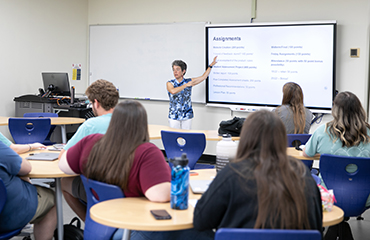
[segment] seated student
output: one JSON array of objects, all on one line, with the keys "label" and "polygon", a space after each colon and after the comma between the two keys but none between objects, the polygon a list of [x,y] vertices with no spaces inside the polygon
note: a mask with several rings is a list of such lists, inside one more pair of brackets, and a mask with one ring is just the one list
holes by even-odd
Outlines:
[{"label": "seated student", "polygon": [[31,165],[27,160],[23,159],[11,149],[0,141],[0,177],[3,181],[7,190],[7,200],[3,209],[0,214],[0,233],[7,232],[23,227],[29,222],[34,224],[34,236],[36,240],[51,240],[57,223],[56,210],[54,202],[54,192],[50,189],[38,186],[35,186],[30,183],[28,178],[22,177],[28,174],[31,170]]},{"label": "seated student", "polygon": [[205,231],[222,228],[252,228],[263,229],[267,228],[282,229],[313,229],[322,232],[322,209],[320,193],[316,184],[307,168],[300,160],[287,156],[286,147],[287,136],[283,123],[277,115],[268,111],[261,110],[253,113],[245,120],[242,130],[236,158],[218,173],[208,189],[197,203],[194,213],[193,225],[195,229]]},{"label": "seated student", "polygon": [[24,144],[14,144],[1,133],[0,134],[0,141],[12,149],[17,153],[19,154],[34,150],[39,149],[44,149],[47,147],[40,143]]},{"label": "seated student", "polygon": [[283,94],[282,105],[273,110],[281,119],[285,125],[287,134],[308,134],[311,126],[311,122],[313,115],[310,110],[304,107],[303,102],[303,93],[301,87],[297,84],[293,82],[287,82],[283,87]]},{"label": "seated student", "polygon": [[[62,171],[68,174],[84,174],[86,177],[111,184],[121,186],[126,197],[135,197],[146,196],[150,201],[163,202],[169,201],[170,197],[170,170],[161,151],[153,144],[149,142],[147,119],[145,108],[139,102],[131,101],[124,101],[117,105],[113,113],[108,130],[105,135],[99,134],[93,134],[84,138],[64,153],[60,159],[59,166]],[[71,191],[74,196],[87,202],[86,195],[81,181],[79,186],[71,185]],[[83,212],[86,214],[86,207],[84,206]]]},{"label": "seated student", "polygon": [[[92,109],[96,117],[87,120],[79,127],[77,131],[64,147],[59,156],[61,159],[62,154],[71,147],[75,145],[79,141],[86,136],[97,133],[104,134],[107,130],[111,119],[112,113],[119,99],[119,94],[115,86],[110,82],[102,79],[94,82],[88,87],[85,93],[92,104]],[[78,186],[82,185],[80,177],[69,177],[67,178],[62,178],[61,183],[63,195],[66,201],[75,213],[83,220],[85,219],[85,212],[80,210],[85,208],[78,198],[73,197],[72,186]]]},{"label": "seated student", "polygon": [[[116,185],[121,187],[126,197],[139,197],[146,196],[150,201],[157,202],[168,202],[170,199],[171,183],[171,175],[169,166],[166,162],[162,152],[153,144],[149,142],[147,115],[145,109],[139,102],[127,100],[120,103],[115,107],[109,127],[105,135],[99,134],[93,134],[84,138],[64,153],[60,159],[59,166],[62,171],[68,174],[84,174],[86,177],[111,184]],[[132,231],[130,240],[142,239],[142,235],[146,239],[162,239],[161,236],[168,234],[169,239],[178,239],[175,234],[180,234],[181,231],[160,232],[152,232]],[[85,191],[82,183],[78,186],[72,186],[71,193],[72,191],[75,197],[87,201]],[[86,206],[82,211],[86,212]]]},{"label": "seated student", "polygon": [[[339,93],[335,98],[332,109],[333,120],[324,125],[319,126],[306,144],[302,154],[305,156],[313,156],[316,154],[327,154],[347,156],[358,157],[370,157],[370,126],[366,121],[366,113],[356,95],[347,91]],[[340,230],[344,239],[353,239],[348,222],[342,222],[341,224]],[[330,226],[324,239],[337,239],[339,232],[339,225]],[[357,167],[349,164],[346,169],[348,172],[352,172],[356,171]],[[370,207],[370,195],[366,203],[366,207]],[[325,182],[322,181],[321,185],[325,186]]]},{"label": "seated student", "polygon": [[[333,120],[324,125],[319,126],[306,144],[302,154],[307,157],[312,157],[316,154],[327,154],[347,156],[358,157],[370,157],[370,126],[366,121],[366,113],[356,95],[347,91],[339,93],[335,98],[332,109]],[[346,167],[348,172],[352,172],[356,171],[355,167],[350,165]],[[370,197],[367,202],[366,206],[370,206]]]}]

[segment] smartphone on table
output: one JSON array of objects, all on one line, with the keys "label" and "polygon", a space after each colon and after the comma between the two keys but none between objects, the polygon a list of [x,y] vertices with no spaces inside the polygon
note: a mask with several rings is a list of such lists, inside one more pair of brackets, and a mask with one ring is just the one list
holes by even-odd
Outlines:
[{"label": "smartphone on table", "polygon": [[170,214],[164,209],[159,209],[155,210],[150,210],[151,214],[153,215],[155,219],[160,220],[170,219],[172,218]]}]

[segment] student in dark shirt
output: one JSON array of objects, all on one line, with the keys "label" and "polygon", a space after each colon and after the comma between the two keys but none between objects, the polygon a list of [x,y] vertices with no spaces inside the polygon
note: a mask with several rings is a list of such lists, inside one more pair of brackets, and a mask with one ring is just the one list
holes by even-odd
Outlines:
[{"label": "student in dark shirt", "polygon": [[286,143],[287,139],[285,127],[280,119],[276,114],[266,111],[259,111],[250,115],[244,123],[240,137],[236,159],[218,173],[209,188],[198,202],[195,209],[193,222],[194,228],[201,231],[222,228],[254,228],[263,229],[267,228],[282,229],[316,229],[322,233],[322,210],[320,193],[310,173],[301,161],[287,156],[286,149]]}]

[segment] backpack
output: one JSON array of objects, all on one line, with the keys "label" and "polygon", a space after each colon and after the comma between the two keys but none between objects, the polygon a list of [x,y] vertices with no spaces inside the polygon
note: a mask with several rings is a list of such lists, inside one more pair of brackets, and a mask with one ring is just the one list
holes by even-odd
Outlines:
[{"label": "backpack", "polygon": [[[80,219],[79,219],[76,217],[74,217],[69,224],[66,224],[62,227],[64,227],[64,239],[62,240],[83,240],[83,238],[84,234],[82,229],[81,228],[81,224]],[[57,240],[58,240],[58,237],[57,228],[54,232],[54,239]],[[76,221],[76,226],[72,224]]]},{"label": "backpack", "polygon": [[225,121],[222,121],[220,122],[218,132],[220,135],[229,133],[231,136],[239,136],[242,128],[242,126],[245,120],[245,118],[234,117],[233,119]]}]

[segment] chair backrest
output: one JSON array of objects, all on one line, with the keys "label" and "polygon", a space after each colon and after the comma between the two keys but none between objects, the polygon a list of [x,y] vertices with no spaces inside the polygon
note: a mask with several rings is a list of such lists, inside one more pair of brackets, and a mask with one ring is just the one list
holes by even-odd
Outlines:
[{"label": "chair backrest", "polygon": [[206,145],[206,139],[204,133],[199,133],[179,132],[167,131],[161,130],[161,136],[164,148],[168,159],[176,157],[181,157],[182,153],[186,153],[189,160],[188,167],[193,170],[196,163],[203,153]]},{"label": "chair backrest", "polygon": [[89,211],[92,206],[99,202],[117,198],[123,198],[124,194],[121,189],[121,188],[115,185],[100,182],[95,180],[89,179],[82,175],[80,175],[82,181],[84,186],[87,197],[87,210],[85,222],[84,235],[84,239],[94,239],[109,240],[117,229],[100,224],[94,221],[90,217],[90,213]]},{"label": "chair backrest", "polygon": [[32,112],[28,113],[24,113],[23,117],[36,117],[40,118],[45,117],[58,117],[58,114],[57,113],[41,112]]},{"label": "chair backrest", "polygon": [[307,142],[311,136],[311,134],[287,134],[287,136],[288,144],[287,142],[288,147],[297,147],[303,144],[303,145],[307,143]]},{"label": "chair backrest", "polygon": [[6,202],[7,198],[7,191],[4,183],[2,179],[0,177],[0,214]]},{"label": "chair backrest", "polygon": [[9,118],[9,130],[16,144],[25,144],[38,142],[42,143],[47,137],[50,130],[50,126],[51,126],[49,118]]},{"label": "chair backrest", "polygon": [[222,228],[216,231],[215,240],[242,240],[246,239],[261,240],[298,240],[296,239],[303,240],[321,240],[321,233],[317,230],[299,230],[265,229],[252,229],[230,228]]},{"label": "chair backrest", "polygon": [[[370,158],[366,158],[343,156],[338,156],[326,154],[322,154],[320,157],[320,165],[319,167],[322,178],[325,184],[328,189],[333,189],[335,198],[337,202],[335,204],[343,210],[345,217],[358,216],[362,214],[366,209],[365,205],[370,192]],[[345,169],[349,164],[353,164],[357,166],[357,170],[351,174]]]},{"label": "chair backrest", "polygon": [[300,160],[311,170],[312,169],[313,161],[314,160]]},{"label": "chair backrest", "polygon": [[[23,117],[36,117],[40,118],[45,117],[58,117],[58,115],[57,113],[41,112],[33,112],[29,113],[24,113]],[[45,145],[51,145],[55,143],[50,140],[50,138],[53,132],[56,127],[55,125],[51,125],[50,130],[44,142],[41,142]]]}]

